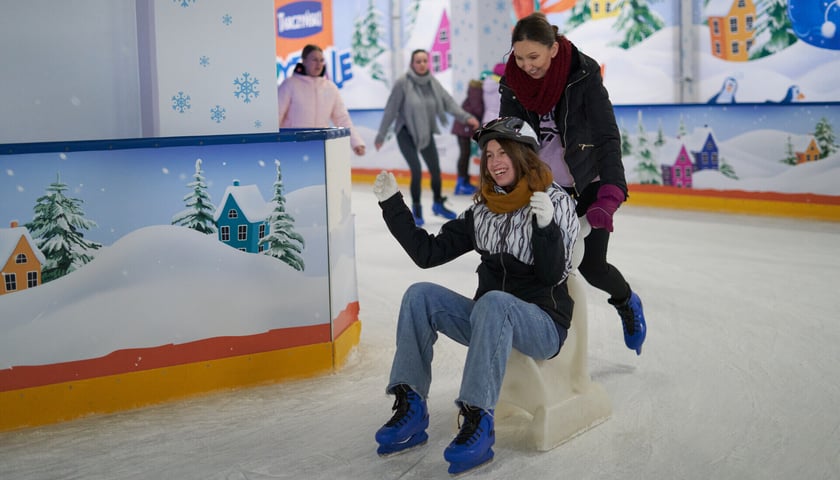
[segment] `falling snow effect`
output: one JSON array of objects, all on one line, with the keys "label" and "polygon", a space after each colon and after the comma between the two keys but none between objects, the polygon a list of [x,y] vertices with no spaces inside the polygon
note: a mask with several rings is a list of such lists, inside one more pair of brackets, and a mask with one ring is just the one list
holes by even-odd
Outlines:
[{"label": "falling snow effect", "polygon": [[259,84],[259,80],[251,77],[250,73],[244,72],[242,76],[235,79],[233,83],[236,88],[233,93],[236,98],[242,100],[246,103],[250,103],[255,98],[259,96],[259,91],[257,91],[257,85]]}]

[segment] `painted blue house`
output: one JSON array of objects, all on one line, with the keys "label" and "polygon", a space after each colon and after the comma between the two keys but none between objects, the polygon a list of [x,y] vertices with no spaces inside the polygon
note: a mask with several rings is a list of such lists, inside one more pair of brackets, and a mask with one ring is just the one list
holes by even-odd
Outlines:
[{"label": "painted blue house", "polygon": [[219,241],[245,252],[256,253],[263,251],[264,246],[259,246],[259,240],[269,233],[268,218],[272,210],[272,205],[265,201],[256,185],[241,186],[238,180],[234,180],[233,185],[227,187],[219,207],[214,214],[214,221],[218,229]]},{"label": "painted blue house", "polygon": [[705,127],[697,129],[685,139],[684,144],[688,146],[700,146],[699,150],[692,150],[691,153],[695,171],[708,170],[719,170],[719,151],[711,128]]}]

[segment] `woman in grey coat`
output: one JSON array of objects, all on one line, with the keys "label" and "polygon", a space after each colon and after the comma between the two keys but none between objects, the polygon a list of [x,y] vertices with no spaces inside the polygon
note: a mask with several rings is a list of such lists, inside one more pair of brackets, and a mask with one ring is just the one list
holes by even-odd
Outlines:
[{"label": "woman in grey coat", "polygon": [[449,220],[455,218],[456,214],[444,206],[445,197],[441,195],[441,175],[439,158],[433,134],[439,133],[438,120],[445,126],[447,122],[446,113],[452,114],[458,120],[475,128],[479,127],[479,120],[464,110],[439,83],[430,72],[428,51],[419,49],[412,52],[409,71],[395,82],[385,107],[375,142],[375,148],[379,151],[384,142],[387,131],[393,123],[399,148],[409,167],[411,174],[410,192],[412,199],[412,210],[416,225],[420,227],[424,223],[421,205],[421,188],[422,170],[418,153],[423,157],[430,175],[433,198],[432,212]]}]

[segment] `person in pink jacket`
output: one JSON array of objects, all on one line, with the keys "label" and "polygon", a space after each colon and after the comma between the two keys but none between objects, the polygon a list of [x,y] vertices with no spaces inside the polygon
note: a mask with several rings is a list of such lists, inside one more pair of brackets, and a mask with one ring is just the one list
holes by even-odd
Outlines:
[{"label": "person in pink jacket", "polygon": [[323,50],[318,46],[309,44],[302,49],[301,62],[296,65],[293,74],[285,79],[278,88],[279,128],[330,128],[330,121],[335,126],[348,128],[350,132],[350,140],[353,151],[360,156],[365,154],[365,143],[354,126],[348,111],[341,98],[338,87],[327,77]]}]

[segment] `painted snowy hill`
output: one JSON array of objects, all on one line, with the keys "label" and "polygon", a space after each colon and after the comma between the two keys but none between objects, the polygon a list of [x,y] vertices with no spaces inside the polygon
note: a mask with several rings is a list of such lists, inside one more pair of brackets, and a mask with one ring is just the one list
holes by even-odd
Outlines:
[{"label": "painted snowy hill", "polygon": [[[720,158],[732,167],[738,179],[731,179],[716,171],[703,170],[693,174],[693,187],[700,189],[759,191],[770,191],[784,193],[810,193],[826,195],[840,195],[840,152],[818,161],[794,166],[781,162],[789,139],[795,145],[803,144],[810,137],[806,135],[797,135],[782,131],[765,129],[750,131],[719,143]],[[633,155],[623,157],[628,181],[632,183],[638,183],[638,175],[635,170],[639,160]],[[673,163],[674,158],[660,158],[654,149],[655,159],[659,165]],[[670,136],[666,145],[671,145],[680,141]],[[664,146],[660,151],[668,151]]]},{"label": "painted snowy hill", "polygon": [[[219,242],[214,235],[206,235],[183,227],[160,225],[135,230],[104,250],[91,262],[71,274],[49,283],[0,298],[0,370],[16,365],[38,365],[98,357],[120,349],[148,347],[221,336],[248,335],[286,327],[321,324],[330,322],[326,266],[325,226],[301,226],[298,230],[306,241],[305,259],[307,272],[299,272],[275,258],[242,252]],[[324,191],[322,185],[289,194],[290,211],[299,218],[318,218],[306,210],[322,204],[311,200]]]}]

